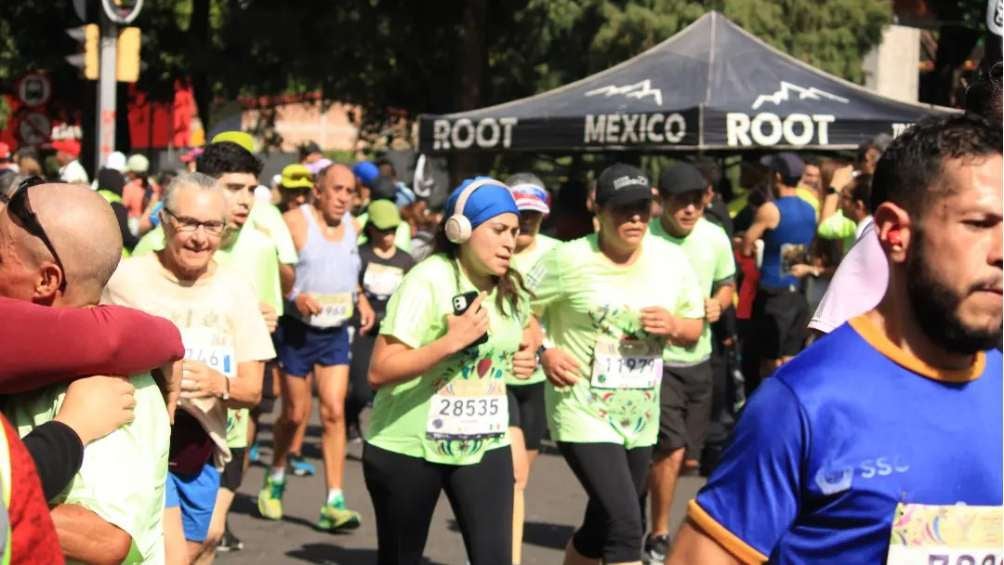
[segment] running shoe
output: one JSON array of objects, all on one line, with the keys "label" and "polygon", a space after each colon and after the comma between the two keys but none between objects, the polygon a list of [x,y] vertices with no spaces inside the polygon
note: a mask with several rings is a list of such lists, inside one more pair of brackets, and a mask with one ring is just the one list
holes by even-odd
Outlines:
[{"label": "running shoe", "polygon": [[334,532],[342,530],[350,530],[358,528],[361,524],[361,518],[359,513],[345,508],[344,505],[332,504],[326,504],[321,508],[320,517],[316,525],[317,529],[325,531]]},{"label": "running shoe", "polygon": [[271,477],[266,476],[266,481],[264,486],[258,495],[257,504],[260,515],[264,518],[272,520],[281,520],[283,516],[282,498],[284,493],[285,481],[273,481]]},{"label": "running shoe", "polygon": [[229,530],[229,526],[227,524],[223,535],[218,543],[217,552],[234,552],[242,550],[244,546],[243,542],[238,538]]},{"label": "running shoe", "polygon": [[288,462],[293,475],[300,477],[307,476],[312,476],[316,474],[316,468],[301,455],[297,454],[290,454],[288,457]]},{"label": "running shoe", "polygon": [[663,535],[648,534],[645,539],[644,544],[643,556],[642,560],[645,565],[662,565],[666,559],[670,545],[670,539],[668,535],[662,534]]}]

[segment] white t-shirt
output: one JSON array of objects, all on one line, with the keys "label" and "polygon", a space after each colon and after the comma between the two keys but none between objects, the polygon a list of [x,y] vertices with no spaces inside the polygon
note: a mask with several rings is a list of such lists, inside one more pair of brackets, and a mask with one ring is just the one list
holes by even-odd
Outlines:
[{"label": "white t-shirt", "polygon": [[[197,358],[229,377],[235,377],[239,363],[268,360],[276,356],[269,332],[259,309],[259,304],[249,283],[228,268],[214,264],[212,274],[192,283],[180,283],[176,277],[162,266],[156,253],[123,260],[106,287],[102,299],[103,303],[133,307],[171,320],[181,332],[186,349],[186,358]],[[226,439],[227,411],[218,398],[181,400],[179,407],[187,411],[200,422],[217,446],[216,462],[219,466],[231,459]]]},{"label": "white t-shirt", "polygon": [[881,300],[887,290],[889,276],[887,260],[879,242],[874,222],[870,218],[862,222],[860,235],[840,264],[809,324],[810,328],[825,333],[829,333],[849,320],[874,308]]}]

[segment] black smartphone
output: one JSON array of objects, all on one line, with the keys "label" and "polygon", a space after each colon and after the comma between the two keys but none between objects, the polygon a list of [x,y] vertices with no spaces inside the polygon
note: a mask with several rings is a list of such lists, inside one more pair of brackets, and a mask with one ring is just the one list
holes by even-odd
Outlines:
[{"label": "black smartphone", "polygon": [[[459,316],[465,313],[477,298],[479,294],[477,291],[469,291],[471,292],[462,293],[454,296],[452,300],[454,315]],[[486,342],[488,338],[487,332],[476,341],[471,343],[468,347],[478,346]]]}]

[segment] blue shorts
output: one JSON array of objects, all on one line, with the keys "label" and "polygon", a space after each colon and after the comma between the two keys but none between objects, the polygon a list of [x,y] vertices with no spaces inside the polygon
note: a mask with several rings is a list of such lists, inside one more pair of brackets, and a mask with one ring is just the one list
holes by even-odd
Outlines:
[{"label": "blue shorts", "polygon": [[282,316],[279,321],[275,337],[277,356],[280,368],[286,375],[304,377],[313,370],[315,365],[326,366],[350,365],[350,339],[347,325],[322,329],[312,327],[290,316]]},{"label": "blue shorts", "polygon": [[200,473],[192,476],[185,476],[177,475],[169,471],[166,486],[165,506],[169,508],[180,506],[185,539],[194,542],[201,542],[206,539],[216,501],[217,495],[220,485],[220,474],[211,463],[206,463]]}]

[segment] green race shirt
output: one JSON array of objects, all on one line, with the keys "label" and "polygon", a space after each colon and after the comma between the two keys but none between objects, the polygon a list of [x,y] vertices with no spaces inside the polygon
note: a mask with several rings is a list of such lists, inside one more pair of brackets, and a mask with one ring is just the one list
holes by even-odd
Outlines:
[{"label": "green race shirt", "polygon": [[[81,467],[65,491],[49,502],[80,505],[94,512],[104,520],[122,529],[132,538],[132,545],[124,563],[164,563],[164,541],[163,518],[171,430],[164,399],[153,377],[149,373],[131,376],[130,381],[135,387],[135,420],[86,446]],[[21,438],[37,427],[56,418],[65,397],[67,385],[54,385],[40,390],[10,397],[6,403],[4,411]]]},{"label": "green race shirt", "polygon": [[629,449],[655,444],[659,422],[659,387],[640,389],[615,389],[594,387],[591,377],[597,344],[609,340],[632,339],[649,343],[656,353],[665,346],[664,338],[650,335],[641,328],[640,309],[650,306],[662,306],[677,317],[696,318],[703,316],[704,306],[699,284],[682,250],[650,235],[645,238],[640,256],[632,265],[615,265],[600,251],[596,233],[583,238],[559,245],[538,262],[528,278],[529,290],[533,293],[532,306],[534,314],[547,320],[548,339],[556,346],[570,354],[580,365],[580,378],[575,385],[561,389],[548,384],[546,397],[551,437],[557,441],[588,443],[599,442],[620,444]]},{"label": "green race shirt", "polygon": [[[679,247],[685,254],[698,279],[703,296],[710,297],[717,283],[728,281],[735,277],[735,263],[731,242],[723,229],[702,217],[698,221],[689,235],[684,238],[674,237],[665,230],[659,218],[655,218],[650,222],[649,229],[651,234]],[[689,348],[670,346],[665,350],[664,361],[669,366],[693,366],[708,360],[712,352],[712,344],[711,325],[705,321],[701,337],[697,344]]]},{"label": "green race shirt", "polygon": [[[538,261],[557,245],[562,241],[540,234],[535,237],[535,244],[533,248],[516,255],[512,258],[511,267],[521,274],[525,282],[531,271]],[[507,380],[507,386],[516,386],[532,384],[542,382],[547,379],[542,368],[539,367],[529,379],[521,379],[511,375]]]},{"label": "green race shirt", "polygon": [[[429,371],[409,380],[381,387],[375,396],[367,437],[369,443],[386,450],[436,463],[466,465],[478,463],[487,450],[508,446],[508,418],[502,423],[498,433],[476,439],[435,439],[435,433],[441,422],[438,416],[443,407],[433,401],[436,394],[461,396],[471,390],[493,395],[496,410],[506,410],[505,381],[512,373],[512,362],[529,319],[528,304],[524,300],[515,316],[505,316],[498,309],[496,303],[497,290],[493,290],[481,304],[487,309],[490,321],[489,338],[486,343],[450,356]],[[475,289],[454,261],[438,253],[420,263],[407,273],[389,303],[380,333],[392,337],[415,349],[424,346],[447,334],[446,316],[453,313],[453,296]]]}]

